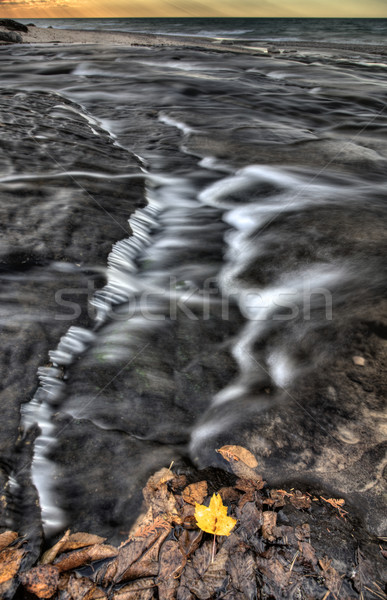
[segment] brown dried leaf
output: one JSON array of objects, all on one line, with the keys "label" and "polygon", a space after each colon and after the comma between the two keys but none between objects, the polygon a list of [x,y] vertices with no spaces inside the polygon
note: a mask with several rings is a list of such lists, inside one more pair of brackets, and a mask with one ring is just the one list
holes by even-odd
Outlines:
[{"label": "brown dried leaf", "polygon": [[[257,533],[263,522],[263,515],[262,511],[258,509],[254,503],[248,502],[241,508],[239,507],[237,511],[237,515],[239,523],[238,533],[244,541],[248,541],[253,538],[257,538]],[[269,513],[272,514],[277,514],[275,513]]]},{"label": "brown dried leaf", "polygon": [[68,585],[69,580],[72,575],[71,573],[67,572],[60,574],[58,585],[58,590],[66,590]]},{"label": "brown dried leaf", "polygon": [[6,531],[0,534],[0,551],[7,547],[18,538],[18,534],[16,532],[10,531]]},{"label": "brown dried leaf", "polygon": [[1,584],[0,585],[0,598],[4,598],[8,596],[13,597],[13,592],[12,588],[15,588],[16,591],[17,583],[14,579],[11,579]]},{"label": "brown dried leaf", "polygon": [[143,493],[147,506],[151,508],[152,519],[160,515],[161,515],[170,522],[175,521],[180,522],[179,512],[175,496],[168,488],[167,484],[163,483],[154,488],[149,487],[149,481],[147,485],[144,489]]},{"label": "brown dried leaf", "polygon": [[255,496],[255,492],[248,492],[244,494],[240,500],[239,504],[239,508],[242,509],[246,503],[249,503],[254,502]]},{"label": "brown dried leaf", "polygon": [[166,468],[162,468],[149,478],[143,491],[144,500],[149,504],[155,492],[161,488],[165,486],[166,483],[174,478],[174,476],[171,470]]},{"label": "brown dried leaf", "polygon": [[256,581],[256,564],[252,553],[246,550],[246,546],[240,544],[237,548],[234,548],[229,557],[227,565],[227,571],[230,572],[234,595],[236,590],[243,593],[243,598],[250,599],[258,597]]},{"label": "brown dried leaf", "polygon": [[283,525],[274,527],[272,532],[276,539],[277,543],[289,546],[293,546],[297,547],[298,543],[297,537],[296,537],[294,528],[290,526]]},{"label": "brown dried leaf", "polygon": [[374,575],[373,570],[372,563],[367,559],[362,554],[358,548],[356,554],[357,570],[354,579],[354,584],[356,588],[360,593],[364,594],[364,591],[366,584],[372,583]]},{"label": "brown dried leaf", "polygon": [[191,531],[184,529],[180,536],[178,540],[180,548],[185,557],[189,558],[191,554],[193,554],[199,546],[203,536],[203,530],[198,529]]},{"label": "brown dried leaf", "polygon": [[[140,577],[156,575],[158,572],[158,557],[160,546],[169,534],[171,527],[169,525],[169,529],[161,528],[150,534],[148,537],[132,539],[124,546],[119,549],[118,556],[114,562],[116,567],[112,580],[116,583]],[[110,573],[106,573],[104,583],[108,582]]]},{"label": "brown dried leaf", "polygon": [[[270,503],[271,506],[278,508],[285,506],[285,498],[287,494],[288,493],[284,490],[278,489],[280,490],[271,489],[270,492],[270,500],[273,500]],[[265,504],[269,504],[266,499],[264,501]]]},{"label": "brown dried leaf", "polygon": [[51,598],[58,588],[59,578],[59,572],[58,568],[52,565],[40,565],[33,568],[26,572],[19,575],[19,578],[22,584],[27,591],[42,599]]},{"label": "brown dried leaf", "polygon": [[324,576],[325,584],[329,591],[335,596],[339,596],[342,585],[342,578],[334,568],[331,566],[324,571]]},{"label": "brown dried leaf", "polygon": [[201,504],[205,498],[208,494],[208,487],[206,481],[201,481],[196,483],[188,485],[182,492],[182,496],[185,502],[189,504],[195,505],[195,503]]},{"label": "brown dried leaf", "polygon": [[19,549],[11,548],[7,548],[0,553],[0,584],[1,584],[11,579],[15,576],[19,569],[21,561],[25,553],[23,550]]},{"label": "brown dried leaf", "polygon": [[283,589],[286,588],[289,582],[289,577],[292,575],[291,572],[285,570],[281,563],[275,558],[265,559],[261,557],[257,557],[257,564],[259,571],[265,575],[269,581],[271,581],[276,585]]},{"label": "brown dried leaf", "polygon": [[107,597],[105,593],[102,589],[98,588],[96,588],[96,589],[92,591],[92,595],[90,596],[90,600],[107,600]]},{"label": "brown dried leaf", "polygon": [[102,582],[103,587],[107,587],[114,579],[116,577],[118,565],[117,562],[118,557],[111,562],[110,562],[106,569],[105,573],[101,576],[98,579],[99,582],[103,581]]},{"label": "brown dried leaf", "polygon": [[241,494],[233,487],[221,487],[218,492],[221,496],[224,503],[228,505],[232,503],[238,503],[239,499],[241,498]]},{"label": "brown dried leaf", "polygon": [[161,549],[159,562],[160,566],[159,573],[156,581],[159,593],[159,597],[165,600],[173,600],[179,584],[178,579],[186,563],[186,559],[181,550],[177,541],[169,540],[164,543]]},{"label": "brown dried leaf", "polygon": [[118,553],[118,549],[112,546],[101,544],[97,544],[90,547],[80,549],[60,556],[54,563],[60,572],[67,571],[87,564],[93,561],[109,558],[116,557]]},{"label": "brown dried leaf", "polygon": [[112,600],[150,600],[153,596],[153,591],[156,586],[155,582],[153,578],[145,578],[138,581],[131,582],[118,590],[114,593]]},{"label": "brown dried leaf", "polygon": [[61,552],[65,552],[95,545],[102,544],[107,539],[96,535],[90,534],[82,532],[78,532],[69,536],[65,542]]},{"label": "brown dried leaf", "polygon": [[40,563],[43,565],[52,563],[61,551],[64,544],[68,539],[70,535],[70,530],[67,530],[60,540],[53,546],[44,553],[41,559]]},{"label": "brown dried leaf", "polygon": [[195,507],[189,504],[184,504],[183,509],[181,513],[182,524],[184,528],[189,529],[197,529],[197,526],[195,516]]},{"label": "brown dried leaf", "polygon": [[170,488],[175,492],[177,492],[183,489],[187,486],[187,477],[183,474],[181,475],[175,475],[173,479],[173,480],[170,481]]},{"label": "brown dried leaf", "polygon": [[226,445],[215,451],[219,453],[223,456],[223,458],[229,462],[234,461],[241,461],[251,468],[254,468],[258,466],[258,462],[254,456],[250,451],[243,447],[235,445]]},{"label": "brown dried leaf", "polygon": [[314,567],[316,567],[318,562],[317,559],[314,548],[312,546],[309,542],[304,541],[299,543],[299,548],[305,562],[309,563]]},{"label": "brown dried leaf", "polygon": [[205,591],[205,587],[202,581],[202,577],[211,561],[211,542],[207,541],[200,545],[199,547],[192,557],[191,561],[188,561],[180,579],[180,584],[177,593],[178,600],[191,600],[194,598],[192,585],[201,585]]},{"label": "brown dried leaf", "polygon": [[80,600],[90,600],[93,598],[93,594],[96,589],[96,585],[89,579],[85,577],[79,577],[72,575],[69,580],[67,590],[70,594],[73,599]]},{"label": "brown dried leaf", "polygon": [[228,553],[226,548],[223,546],[216,555],[213,563],[209,561],[202,578],[196,578],[191,584],[191,591],[201,600],[205,600],[216,595],[218,591],[222,588],[226,578],[227,578],[226,565],[228,558]]},{"label": "brown dried leaf", "polygon": [[277,513],[269,511],[265,511],[262,515],[263,519],[262,529],[262,533],[263,537],[269,541],[273,542],[276,538],[274,534],[273,530],[276,526],[277,517]]}]

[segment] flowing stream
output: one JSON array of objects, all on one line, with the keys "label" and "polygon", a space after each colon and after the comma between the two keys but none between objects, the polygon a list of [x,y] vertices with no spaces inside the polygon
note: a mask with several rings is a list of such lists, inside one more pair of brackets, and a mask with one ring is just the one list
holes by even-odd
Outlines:
[{"label": "flowing stream", "polygon": [[[372,531],[381,531],[385,430],[381,370],[386,353],[385,244],[387,142],[385,63],[382,58],[365,63],[365,56],[302,53],[275,57],[165,48],[29,47],[0,48],[2,126],[6,129],[0,184],[4,200],[2,222],[12,230],[2,244],[3,290],[1,303],[5,353],[18,376],[4,391],[18,398],[24,432],[38,426],[31,475],[39,495],[44,526],[48,535],[71,525],[113,535],[127,532],[138,508],[140,487],[152,471],[173,461],[191,461],[198,467],[226,465],[214,450],[226,442],[244,444],[256,454],[265,478],[272,482],[290,481],[333,491],[355,505]],[[14,480],[12,495],[20,484],[17,464],[3,468]],[[16,338],[20,352],[12,353]]]}]

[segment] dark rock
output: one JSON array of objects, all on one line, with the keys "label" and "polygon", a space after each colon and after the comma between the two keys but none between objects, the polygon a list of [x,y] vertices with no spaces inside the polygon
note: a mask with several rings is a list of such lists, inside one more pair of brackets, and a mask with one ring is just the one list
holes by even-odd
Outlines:
[{"label": "dark rock", "polygon": [[0,31],[0,42],[17,43],[21,43],[22,41],[22,37],[18,34],[14,32],[10,32]]},{"label": "dark rock", "polygon": [[0,27],[3,27],[9,30],[25,32],[25,33],[29,31],[27,26],[16,21],[11,19],[0,19]]}]

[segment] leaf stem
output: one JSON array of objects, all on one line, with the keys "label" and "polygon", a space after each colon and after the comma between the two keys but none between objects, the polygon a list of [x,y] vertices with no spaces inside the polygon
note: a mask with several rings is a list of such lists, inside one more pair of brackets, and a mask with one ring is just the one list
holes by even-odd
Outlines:
[{"label": "leaf stem", "polygon": [[216,534],[214,534],[213,541],[212,550],[211,559],[211,563],[213,563],[214,562],[215,552]]}]

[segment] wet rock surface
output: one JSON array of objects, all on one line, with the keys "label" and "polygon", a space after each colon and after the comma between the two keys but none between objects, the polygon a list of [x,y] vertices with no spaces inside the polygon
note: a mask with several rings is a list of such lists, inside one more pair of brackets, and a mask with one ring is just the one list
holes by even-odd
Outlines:
[{"label": "wet rock surface", "polygon": [[[7,88],[3,90],[1,199],[7,226],[1,252],[5,288],[1,309],[4,316],[3,372],[8,379],[3,426],[3,480],[7,495],[4,522],[21,531],[16,488],[6,488],[8,475],[16,476],[28,454],[24,475],[30,477],[28,447],[16,445],[20,429],[20,406],[35,394],[37,368],[44,366],[47,385],[28,414],[41,424],[50,421],[43,458],[51,463],[50,497],[40,491],[41,503],[61,508],[49,534],[67,525],[122,540],[134,520],[141,488],[150,472],[181,457],[199,467],[228,467],[213,450],[227,443],[242,443],[256,454],[260,471],[270,485],[297,485],[303,490],[341,498],[370,535],[385,535],[385,421],[386,297],[384,256],[386,241],[382,224],[386,216],[385,171],[386,164],[384,68],[323,58],[318,65],[302,57],[260,57],[194,50],[121,48],[38,48],[1,50]],[[57,348],[59,339],[73,324],[92,334],[86,339],[78,329]],[[34,497],[29,505],[39,526],[34,489],[26,478],[22,482]],[[131,153],[135,153],[148,173],[145,184],[138,178],[140,166]],[[106,277],[104,268],[113,242],[127,238],[128,242],[113,248]],[[81,303],[81,313],[75,319],[71,302]],[[126,219],[139,207],[131,223],[133,247]],[[344,531],[341,538],[353,544],[353,531]],[[97,287],[93,308],[85,308]]]},{"label": "wet rock surface", "polygon": [[[20,406],[32,399],[37,386],[37,368],[49,364],[48,351],[54,348],[71,323],[90,327],[93,323],[88,303],[93,291],[105,283],[106,260],[113,242],[129,233],[128,215],[143,203],[143,185],[140,179],[128,180],[127,175],[139,172],[137,162],[129,153],[113,147],[113,141],[106,135],[96,137],[84,116],[68,102],[52,94],[40,92],[29,93],[4,91],[1,94],[2,126],[1,155],[2,172],[1,189],[1,220],[3,229],[0,250],[2,359],[1,364],[2,389],[1,393],[2,415],[0,434],[3,488],[7,493],[2,508],[4,522],[11,521],[21,532],[36,519],[40,520],[29,475],[33,448],[31,438],[21,442],[20,419]],[[114,157],[114,164],[105,165],[106,155]],[[13,489],[9,487],[9,477],[16,479]],[[109,176],[123,175],[123,179],[109,180]],[[22,449],[26,443],[31,447],[29,453]],[[96,186],[95,181],[99,176],[104,182]]]}]

